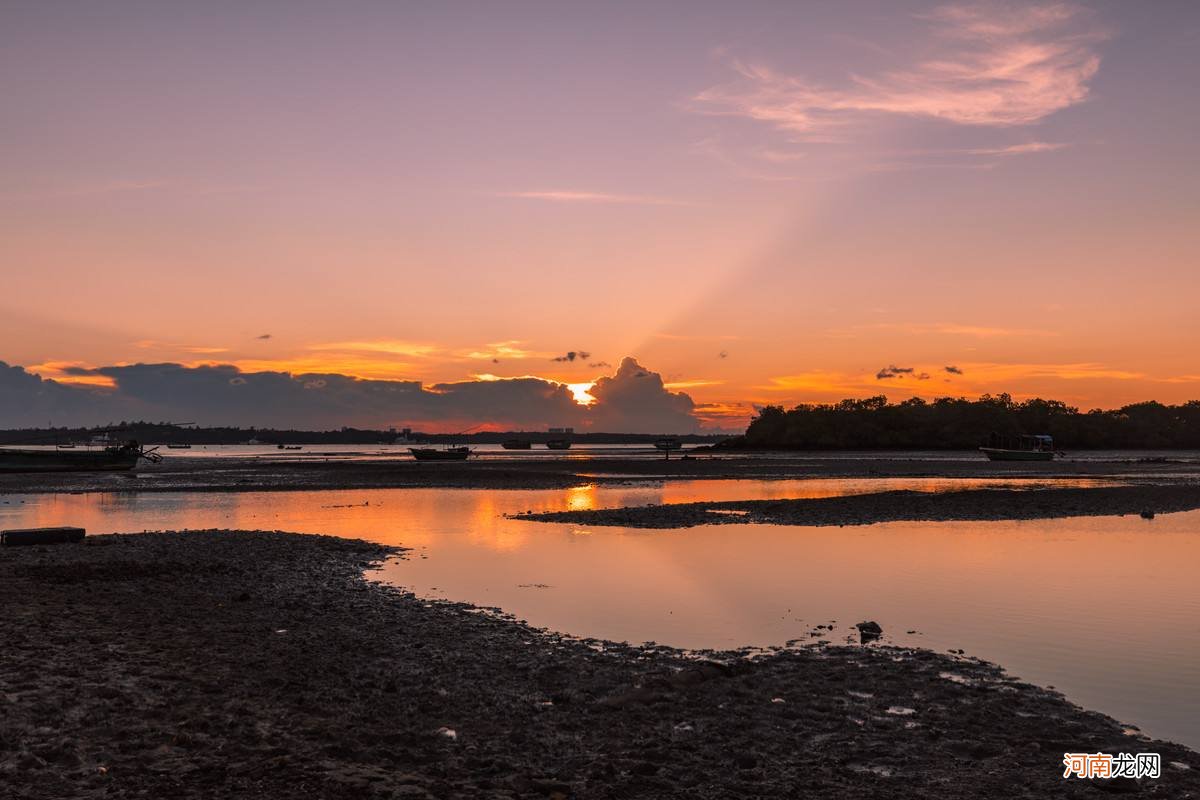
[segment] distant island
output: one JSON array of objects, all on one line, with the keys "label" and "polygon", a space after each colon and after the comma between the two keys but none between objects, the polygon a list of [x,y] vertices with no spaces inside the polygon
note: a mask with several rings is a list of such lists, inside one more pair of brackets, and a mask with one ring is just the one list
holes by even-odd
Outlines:
[{"label": "distant island", "polygon": [[[664,435],[572,431],[565,433],[563,428],[544,431],[484,431],[461,433],[424,432],[408,429],[363,429],[351,427],[322,431],[245,427],[202,427],[161,422],[123,421],[96,427],[55,427],[0,430],[0,445],[44,445],[84,443],[104,434],[120,440],[132,439],[144,444],[230,445],[254,442],[259,444],[370,445],[419,442],[423,443],[498,444],[515,437],[541,445],[548,440],[567,436],[577,445],[600,444],[651,444]],[[688,445],[714,444],[728,438],[730,434],[683,434],[672,437]]]},{"label": "distant island", "polygon": [[845,400],[832,404],[803,404],[788,410],[778,406],[763,407],[742,436],[731,437],[715,445],[715,449],[746,450],[906,450],[974,449],[991,434],[1049,434],[1060,449],[1200,449],[1200,400],[1174,406],[1148,401],[1110,410],[1095,409],[1084,412],[1061,401],[1036,398],[1018,402],[1006,393],[972,400],[946,397],[928,401],[916,398],[890,404],[885,396]]}]

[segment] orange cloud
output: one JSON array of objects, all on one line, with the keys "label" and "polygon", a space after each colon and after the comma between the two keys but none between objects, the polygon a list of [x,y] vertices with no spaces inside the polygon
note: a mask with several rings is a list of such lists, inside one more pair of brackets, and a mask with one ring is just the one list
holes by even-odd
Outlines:
[{"label": "orange cloud", "polygon": [[74,361],[48,361],[43,363],[26,367],[27,371],[45,379],[53,380],[59,383],[104,388],[115,388],[115,381],[111,377],[91,373],[89,367],[82,362]]}]

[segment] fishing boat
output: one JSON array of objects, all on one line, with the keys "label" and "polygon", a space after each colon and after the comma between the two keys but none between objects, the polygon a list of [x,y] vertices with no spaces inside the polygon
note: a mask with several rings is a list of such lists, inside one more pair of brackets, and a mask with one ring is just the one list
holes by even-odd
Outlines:
[{"label": "fishing boat", "polygon": [[25,449],[0,447],[0,473],[64,472],[128,471],[134,469],[140,458],[157,464],[162,457],[153,451],[157,448],[145,449],[135,441],[131,440],[123,444],[110,445],[100,449],[64,452],[59,449]]},{"label": "fishing boat", "polygon": [[532,446],[532,441],[527,439],[514,439],[516,438],[504,440],[501,444],[502,448],[506,450],[530,450]]},{"label": "fishing boat", "polygon": [[1006,435],[993,433],[989,439],[989,444],[979,448],[990,461],[1047,461],[1053,460],[1055,453],[1052,436],[1046,435]]},{"label": "fishing boat", "polygon": [[571,441],[566,439],[551,439],[546,442],[546,448],[553,450],[568,450],[571,446]]},{"label": "fishing boat", "polygon": [[682,444],[679,438],[672,437],[666,437],[658,439],[654,443],[654,447],[661,451],[670,451],[682,449]]},{"label": "fishing boat", "polygon": [[181,443],[179,444],[167,444],[168,449],[191,449],[192,445],[185,443]]},{"label": "fishing boat", "polygon": [[468,459],[471,453],[470,447],[465,446],[458,447],[434,448],[408,448],[415,459],[419,461],[464,461]]},{"label": "fishing boat", "polygon": [[284,450],[301,450],[303,446],[301,445],[286,445],[281,443],[277,445],[277,449]]}]

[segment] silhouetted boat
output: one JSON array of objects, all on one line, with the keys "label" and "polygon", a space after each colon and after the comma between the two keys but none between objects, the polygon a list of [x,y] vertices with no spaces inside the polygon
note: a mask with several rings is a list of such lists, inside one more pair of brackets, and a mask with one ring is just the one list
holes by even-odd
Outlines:
[{"label": "silhouetted boat", "polygon": [[1014,436],[998,434],[992,434],[988,445],[979,448],[989,460],[1000,461],[1052,461],[1055,455],[1052,437],[1047,435],[1022,435]]},{"label": "silhouetted boat", "polygon": [[553,439],[546,442],[546,448],[553,450],[568,450],[571,446],[571,441],[566,439]]},{"label": "silhouetted boat", "polygon": [[167,444],[168,449],[191,449],[192,445],[184,443],[182,444]]},{"label": "silhouetted boat", "polygon": [[654,442],[654,447],[659,450],[664,451],[678,450],[682,448],[682,443],[678,438],[670,437],[665,437],[659,439]]},{"label": "silhouetted boat", "polygon": [[146,450],[133,440],[120,445],[111,445],[98,450],[88,450],[64,452],[58,449],[35,450],[31,449],[0,448],[0,472],[16,473],[29,472],[69,472],[126,471],[134,469],[140,457],[155,463],[162,458],[151,449]]},{"label": "silhouetted boat", "polygon": [[301,450],[303,446],[301,445],[290,445],[278,444],[276,449],[287,450]]},{"label": "silhouetted boat", "polygon": [[469,458],[471,451],[469,447],[462,446],[460,447],[447,447],[442,449],[432,448],[408,448],[417,461],[463,461]]},{"label": "silhouetted boat", "polygon": [[506,439],[501,444],[502,448],[508,450],[529,450],[532,446],[532,441],[527,439]]},{"label": "silhouetted boat", "polygon": [[60,444],[56,445],[57,449],[75,449],[76,445],[72,443],[67,443],[65,444]]}]

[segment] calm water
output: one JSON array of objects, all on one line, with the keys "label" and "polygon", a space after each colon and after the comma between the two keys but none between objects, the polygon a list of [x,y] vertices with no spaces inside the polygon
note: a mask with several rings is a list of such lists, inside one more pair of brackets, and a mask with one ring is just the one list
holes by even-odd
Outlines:
[{"label": "calm water", "polygon": [[[533,624],[583,636],[701,648],[780,645],[792,639],[806,639],[813,625],[835,621],[834,642],[843,641],[860,619],[876,619],[895,643],[956,649],[1002,664],[1021,679],[1057,687],[1083,706],[1103,711],[1150,733],[1200,747],[1200,512],[1157,516],[984,523],[897,523],[841,528],[734,525],[651,531],[514,521],[502,516],[514,512],[700,500],[823,496],[897,488],[936,490],[998,485],[995,481],[940,479],[873,479],[869,480],[711,481],[568,490],[502,491],[423,489],[201,494],[13,495],[0,498],[0,528],[75,523],[95,532],[211,527],[280,529],[366,538],[415,548],[408,559],[388,563],[378,576],[421,594],[499,607]],[[1068,483],[1036,481],[1029,488]]]}]

